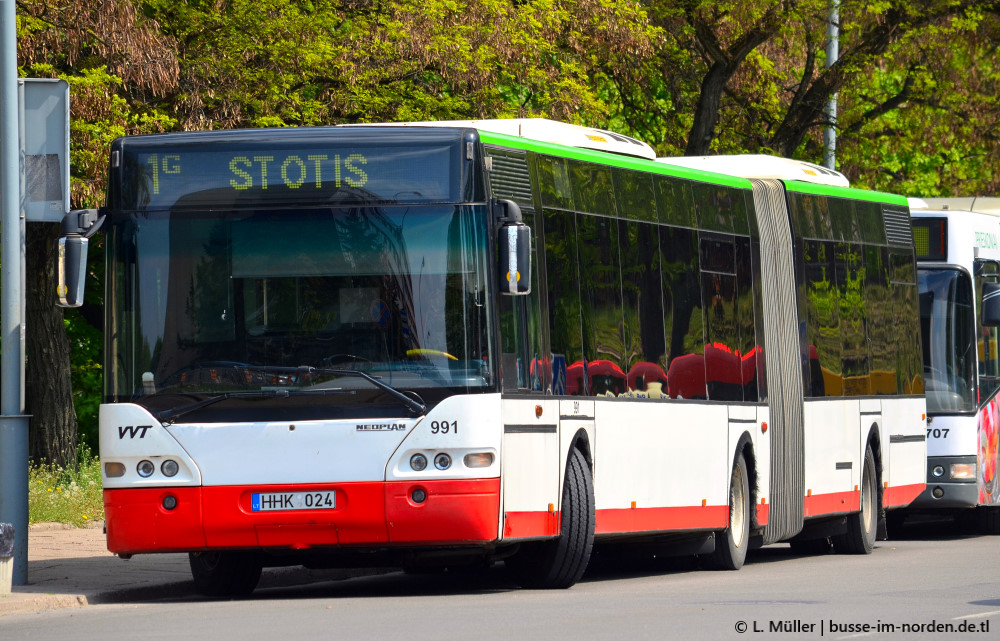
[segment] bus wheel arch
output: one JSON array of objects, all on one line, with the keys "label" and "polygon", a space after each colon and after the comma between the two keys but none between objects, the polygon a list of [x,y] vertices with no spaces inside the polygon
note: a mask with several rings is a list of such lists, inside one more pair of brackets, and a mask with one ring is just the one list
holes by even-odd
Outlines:
[{"label": "bus wheel arch", "polygon": [[875,453],[880,451],[879,442],[874,430],[867,439],[861,473],[860,486],[860,500],[859,511],[847,515],[847,532],[831,537],[836,551],[843,554],[870,554],[874,546],[882,516],[881,468],[880,457]]},{"label": "bus wheel arch", "polygon": [[729,520],[726,528],[715,533],[716,546],[714,551],[705,557],[706,565],[712,569],[723,570],[738,570],[743,566],[749,546],[752,527],[756,522],[755,510],[756,484],[751,482],[749,460],[753,460],[751,441],[746,433],[738,443],[734,456],[728,494]]},{"label": "bus wheel arch", "polygon": [[517,553],[505,561],[508,570],[522,587],[529,588],[562,589],[571,587],[581,578],[588,564],[593,546],[595,529],[595,502],[592,469],[582,447],[577,447],[580,439],[575,439],[568,453],[560,514],[561,524],[560,535],[554,539],[523,543]]}]

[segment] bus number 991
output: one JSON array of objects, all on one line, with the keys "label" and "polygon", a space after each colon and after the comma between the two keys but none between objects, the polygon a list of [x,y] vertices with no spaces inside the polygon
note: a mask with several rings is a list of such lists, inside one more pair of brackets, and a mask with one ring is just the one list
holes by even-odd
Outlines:
[{"label": "bus number 991", "polygon": [[457,434],[458,428],[458,423],[457,420],[453,422],[443,421],[431,421],[431,434],[445,434],[452,433]]}]

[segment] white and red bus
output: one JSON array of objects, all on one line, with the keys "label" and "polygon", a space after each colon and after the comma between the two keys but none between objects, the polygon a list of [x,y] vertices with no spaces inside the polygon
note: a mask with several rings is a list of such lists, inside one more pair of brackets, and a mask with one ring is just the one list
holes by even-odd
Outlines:
[{"label": "white and red bus", "polygon": [[918,264],[928,418],[927,433],[927,489],[900,515],[923,512],[952,513],[960,517],[971,517],[983,532],[1000,535],[1000,479],[998,475],[998,434],[1000,430],[1000,359],[997,336],[1000,319],[1000,200],[996,198],[938,198],[934,199],[910,199],[913,231]]},{"label": "white and red bus", "polygon": [[99,225],[107,238],[105,388],[99,430],[109,551],[122,555],[187,551],[198,591],[208,594],[249,594],[266,566],[418,566],[504,563],[524,586],[568,587],[582,577],[595,542],[654,541],[665,550],[702,556],[714,568],[739,569],[751,544],[831,537],[840,552],[869,553],[883,509],[905,505],[924,489],[925,423],[915,265],[905,198],[788,178],[754,180],[658,162],[649,146],[613,133],[541,120],[182,133],[121,138],[111,145],[107,207],[67,215],[62,242],[62,303],[78,304],[85,239]]}]

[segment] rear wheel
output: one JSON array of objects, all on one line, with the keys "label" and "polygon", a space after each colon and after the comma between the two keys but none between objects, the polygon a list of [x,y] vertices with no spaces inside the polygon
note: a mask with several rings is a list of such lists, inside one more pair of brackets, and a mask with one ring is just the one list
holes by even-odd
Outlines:
[{"label": "rear wheel", "polygon": [[745,562],[749,542],[750,506],[749,480],[743,453],[738,453],[734,462],[730,486],[729,511],[730,509],[729,527],[725,530],[716,533],[716,546],[714,552],[706,558],[711,569],[726,570],[739,570]]},{"label": "rear wheel", "polygon": [[595,523],[595,504],[593,483],[589,467],[580,451],[573,448],[568,459],[562,500],[560,537],[552,540],[524,543],[517,554],[504,562],[518,584],[526,588],[567,588],[575,584],[582,576],[588,564],[593,546]]},{"label": "rear wheel", "polygon": [[868,554],[872,551],[876,537],[877,525],[877,518],[879,511],[877,487],[877,478],[875,468],[874,456],[870,444],[866,449],[862,476],[861,491],[861,508],[859,512],[847,516],[847,532],[832,537],[834,547],[837,552],[843,554]]},{"label": "rear wheel", "polygon": [[246,596],[252,593],[258,584],[263,568],[257,555],[249,552],[228,551],[230,552],[200,552],[188,554],[196,591],[203,595],[211,597],[233,597]]}]

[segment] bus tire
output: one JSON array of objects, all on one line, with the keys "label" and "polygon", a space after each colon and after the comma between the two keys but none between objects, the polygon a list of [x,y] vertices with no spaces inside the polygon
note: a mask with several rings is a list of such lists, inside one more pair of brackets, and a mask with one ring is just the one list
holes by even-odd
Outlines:
[{"label": "bus tire", "polygon": [[992,535],[1000,535],[1000,506],[980,506],[976,508],[977,529],[981,534]]},{"label": "bus tire", "polygon": [[250,595],[258,584],[262,570],[262,564],[254,553],[229,551],[227,552],[195,552],[189,554],[189,561],[196,590],[199,594],[210,597],[240,597]]},{"label": "bus tire", "polygon": [[588,565],[593,546],[595,523],[595,504],[593,483],[590,470],[582,453],[574,447],[568,458],[562,500],[560,536],[551,540],[524,543],[519,551],[504,562],[515,581],[524,588],[553,589],[564,589],[572,586],[581,578]]},{"label": "bus tire", "polygon": [[866,448],[861,487],[861,508],[859,512],[850,514],[847,518],[847,532],[832,537],[834,548],[837,553],[844,554],[870,554],[874,546],[877,529],[877,520],[880,508],[878,499],[877,478],[873,453],[870,444]]},{"label": "bus tire", "polygon": [[744,564],[749,544],[750,506],[749,480],[745,459],[741,451],[735,458],[731,479],[729,498],[729,524],[727,529],[715,533],[716,547],[712,554],[706,557],[708,568],[719,570],[739,570]]}]

